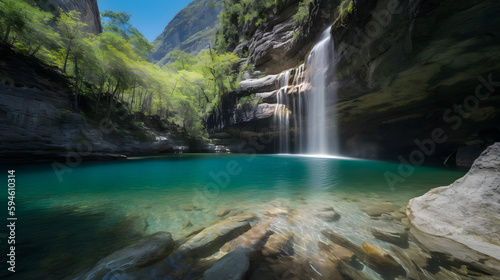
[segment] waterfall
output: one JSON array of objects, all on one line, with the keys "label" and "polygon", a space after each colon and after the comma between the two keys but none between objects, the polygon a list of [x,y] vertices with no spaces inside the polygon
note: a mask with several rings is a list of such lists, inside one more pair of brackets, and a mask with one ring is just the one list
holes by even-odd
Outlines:
[{"label": "waterfall", "polygon": [[[328,89],[327,72],[335,71],[333,59],[333,42],[330,35],[330,28],[327,28],[322,34],[318,43],[314,46],[306,60],[306,62],[295,69],[283,72],[278,77],[279,89],[277,93],[277,105],[275,113],[275,126],[279,133],[278,152],[283,153],[293,152],[302,154],[319,155],[339,155],[336,106],[337,98],[335,89]],[[290,85],[290,76],[294,76]]]},{"label": "waterfall", "polygon": [[290,76],[290,71],[282,72],[278,77],[279,89],[277,93],[277,104],[274,114],[275,125],[278,129],[278,153],[290,153],[290,132],[289,116],[291,112],[288,108],[290,107],[289,101],[289,97],[287,91],[288,87],[288,83]]},{"label": "waterfall", "polygon": [[330,35],[330,28],[327,28],[322,34],[319,42],[313,48],[306,61],[308,72],[308,79],[311,85],[311,91],[308,96],[307,109],[308,113],[307,120],[307,154],[320,154],[318,155],[338,154],[338,147],[336,123],[336,112],[327,112],[328,105],[333,103],[335,108],[336,100],[336,93],[327,92],[327,87],[326,72],[332,62],[333,42]]}]

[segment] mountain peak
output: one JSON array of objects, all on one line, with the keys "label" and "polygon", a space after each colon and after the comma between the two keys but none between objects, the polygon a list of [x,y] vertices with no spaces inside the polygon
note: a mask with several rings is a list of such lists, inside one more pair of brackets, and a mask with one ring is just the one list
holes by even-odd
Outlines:
[{"label": "mountain peak", "polygon": [[223,5],[221,4],[221,0],[195,0],[179,12],[165,28],[163,32],[153,41],[155,47],[149,57],[149,61],[155,63],[162,65],[169,61],[169,53],[174,50],[181,50],[190,53],[197,53],[203,49],[207,48],[214,37],[218,23],[218,16],[223,9]]}]

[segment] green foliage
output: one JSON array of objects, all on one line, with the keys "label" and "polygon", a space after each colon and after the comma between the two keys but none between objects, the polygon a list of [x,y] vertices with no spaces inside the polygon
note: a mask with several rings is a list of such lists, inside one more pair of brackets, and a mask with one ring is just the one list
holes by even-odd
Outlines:
[{"label": "green foliage", "polygon": [[255,99],[255,94],[251,94],[253,95],[246,96],[241,98],[238,102],[237,107],[240,108],[252,108],[257,106],[261,100],[256,98]]},{"label": "green foliage", "polygon": [[243,0],[239,1],[223,0],[224,10],[220,15],[221,27],[216,36],[216,50],[221,53],[233,49],[240,41],[240,37],[240,32],[245,24],[249,23],[258,26],[264,22],[270,17],[274,15],[278,0]]},{"label": "green foliage", "polygon": [[[13,46],[27,53],[34,55],[48,63],[60,67],[71,82],[75,103],[73,108],[82,110],[85,120],[96,124],[103,118],[109,118],[116,127],[125,127],[141,141],[150,141],[149,137],[133,119],[122,120],[123,110],[129,114],[139,112],[147,116],[159,115],[161,119],[176,124],[194,140],[206,136],[201,119],[213,108],[217,107],[221,96],[235,89],[239,80],[238,65],[239,59],[235,53],[218,52],[212,49],[201,51],[197,56],[181,51],[170,52],[170,62],[162,68],[144,60],[152,46],[138,30],[131,25],[130,16],[125,13],[108,11],[102,14],[105,32],[98,35],[91,34],[84,31],[85,24],[81,21],[80,14],[74,11],[66,12],[59,10],[59,16],[55,18],[56,28],[51,28],[47,21],[52,20],[51,15],[31,6],[22,0],[0,0],[0,27],[1,35]],[[85,104],[93,102],[92,106],[87,105],[83,108],[79,108],[79,101],[82,97],[86,100]],[[253,1],[245,0],[247,4]]]},{"label": "green foliage", "polygon": [[138,54],[146,58],[148,53],[153,49],[153,45],[134,27],[132,25],[130,21],[131,15],[124,12],[116,12],[107,10],[101,14],[102,22],[104,31],[114,33],[118,35],[123,39],[130,43]]},{"label": "green foliage", "polygon": [[52,15],[32,6],[25,1],[13,0],[2,0],[0,3],[0,32],[4,42],[9,42],[28,55],[35,55],[44,45],[48,45],[52,46],[57,40],[57,34],[50,27],[48,23],[51,19]]},{"label": "green foliage", "polygon": [[315,0],[302,0],[299,5],[298,11],[296,13],[293,17],[295,26],[296,25],[298,25],[305,21],[309,16],[309,5]]},{"label": "green foliage", "polygon": [[342,26],[345,26],[345,22],[348,16],[354,12],[356,8],[355,8],[353,0],[343,0],[339,6],[338,9],[339,14]]}]

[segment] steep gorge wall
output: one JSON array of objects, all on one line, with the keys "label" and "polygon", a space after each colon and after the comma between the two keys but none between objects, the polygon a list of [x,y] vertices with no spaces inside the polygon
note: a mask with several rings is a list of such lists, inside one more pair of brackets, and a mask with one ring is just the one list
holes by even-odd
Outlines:
[{"label": "steep gorge wall", "polygon": [[[59,161],[72,166],[78,165],[82,159],[98,160],[107,159],[123,159],[127,156],[149,155],[179,151],[187,148],[187,144],[183,137],[177,136],[164,129],[159,129],[152,118],[148,120],[137,118],[145,123],[149,120],[153,123],[141,127],[143,133],[151,139],[146,141],[133,132],[116,125],[117,120],[113,119],[114,125],[104,119],[90,122],[86,120],[83,110],[85,99],[81,100],[79,110],[74,109],[74,96],[70,85],[72,81],[55,68],[46,65],[33,57],[28,57],[15,52],[8,46],[0,44],[0,52],[5,55],[0,60],[0,163],[26,163]],[[95,102],[91,100],[94,111]]]},{"label": "steep gorge wall", "polygon": [[81,17],[83,22],[85,22],[88,26],[86,27],[87,31],[96,34],[102,33],[102,28],[100,18],[99,10],[97,0],[34,0],[43,10],[54,13],[58,12],[60,7],[64,12],[68,12],[74,10],[81,13]]},{"label": "steep gorge wall", "polygon": [[[356,10],[342,22],[335,11],[341,1],[314,1],[311,7],[312,13],[298,37],[293,38],[294,31],[290,18],[282,18],[264,27],[239,48],[248,48],[248,62],[255,64],[255,72],[249,74],[246,78],[255,78],[260,74],[275,74],[301,64],[314,44],[317,37],[326,26],[333,24],[331,31],[335,49],[335,57],[327,74],[330,94],[338,92],[338,104],[329,105],[338,109],[341,149],[345,155],[368,158],[381,158],[397,160],[399,155],[407,156],[431,140],[435,143],[428,145],[426,159],[443,160],[453,152],[451,159],[468,165],[488,143],[499,140],[500,96],[494,92],[500,72],[500,19],[494,15],[500,11],[500,3],[493,1],[400,1],[394,0],[356,1]],[[267,114],[264,119],[239,121],[227,109],[216,114],[220,121],[209,118],[209,127],[219,131],[237,128],[242,135],[245,131],[257,133],[264,128],[255,123],[265,124],[273,131],[273,114]],[[276,74],[261,79],[250,79],[241,83],[236,93],[239,98],[254,94],[262,103],[275,105],[278,82]],[[433,140],[433,133],[440,136],[437,142]],[[247,110],[250,114],[258,107]],[[210,125],[210,121],[219,125]]]}]

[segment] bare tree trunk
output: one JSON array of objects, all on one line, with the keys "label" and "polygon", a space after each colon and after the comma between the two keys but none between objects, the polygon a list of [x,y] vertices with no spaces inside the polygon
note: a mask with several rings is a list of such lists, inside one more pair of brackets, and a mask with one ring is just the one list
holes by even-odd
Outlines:
[{"label": "bare tree trunk", "polygon": [[78,109],[79,89],[78,82],[79,81],[78,64],[78,60],[75,55],[74,61],[75,65],[75,109]]},{"label": "bare tree trunk", "polygon": [[130,107],[132,112],[133,112],[133,106],[135,97],[136,87],[136,81],[134,81],[133,88],[133,94]]},{"label": "bare tree trunk", "polygon": [[38,54],[39,49],[40,50],[42,46],[42,44],[39,44],[31,54],[31,56],[34,56],[37,52]]},{"label": "bare tree trunk", "polygon": [[4,42],[7,42],[10,34],[11,28],[10,24],[8,27],[7,25],[7,29],[5,35],[3,39]]},{"label": "bare tree trunk", "polygon": [[104,80],[100,85],[100,87],[98,91],[98,98],[96,108],[95,114],[95,118],[99,117],[98,116],[98,114],[100,103],[101,98],[102,94],[102,90],[104,86]]},{"label": "bare tree trunk", "polygon": [[68,44],[66,53],[65,58],[63,69],[63,72],[66,73],[67,62],[68,60],[69,55],[72,42],[72,40],[70,40]]},{"label": "bare tree trunk", "polygon": [[107,116],[108,120],[110,118],[111,110],[113,106],[113,102],[119,87],[120,83],[119,79],[113,92],[110,96],[109,104],[107,112]]}]

